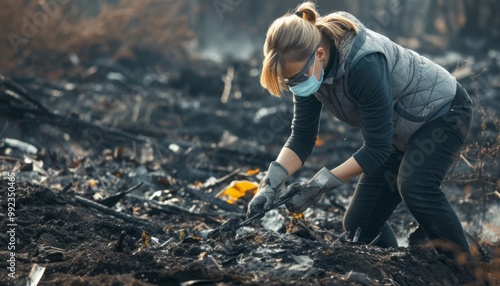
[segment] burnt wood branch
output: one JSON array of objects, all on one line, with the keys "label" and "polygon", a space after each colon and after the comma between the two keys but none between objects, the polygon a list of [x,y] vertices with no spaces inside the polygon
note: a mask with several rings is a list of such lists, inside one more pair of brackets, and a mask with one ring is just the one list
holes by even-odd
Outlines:
[{"label": "burnt wood branch", "polygon": [[[27,119],[31,117],[32,121],[51,123],[57,125],[72,128],[68,130],[79,130],[82,128],[92,128],[98,130],[100,130],[104,138],[106,134],[122,137],[124,139],[132,140],[140,142],[149,142],[149,139],[140,135],[135,135],[109,127],[102,126],[76,118],[57,114],[47,109],[39,101],[35,99],[22,87],[7,77],[1,75],[0,80],[1,87],[0,100],[6,104],[0,107],[0,110],[8,114],[18,117],[22,115],[23,118]],[[15,103],[21,103],[21,107],[20,105]]]},{"label": "burnt wood branch", "polygon": [[112,207],[113,206],[124,197],[131,192],[136,190],[140,188],[143,184],[143,182],[140,182],[140,183],[124,191],[119,192],[113,195],[99,201],[98,203],[108,207]]},{"label": "burnt wood branch", "polygon": [[[167,202],[160,202],[153,200],[144,197],[131,194],[128,194],[125,198],[131,201],[139,202],[142,204],[146,203],[152,208],[158,211],[163,212],[168,214],[185,215],[200,217],[209,217],[207,216],[216,217],[240,217],[244,215],[240,213],[229,212],[225,211],[225,212],[196,211],[192,211],[184,207]],[[212,218],[209,222],[215,222]]]},{"label": "burnt wood branch", "polygon": [[[238,168],[230,173],[218,179],[214,182],[205,186],[204,185],[201,189],[207,190],[221,185],[222,184],[235,177],[240,171],[240,169]],[[217,196],[219,195],[218,193]]]},{"label": "burnt wood branch", "polygon": [[56,115],[47,109],[38,101],[31,97],[25,89],[21,86],[12,80],[11,78],[0,75],[0,83],[6,90],[4,91],[9,91],[14,93],[9,95],[14,96],[15,93],[16,95],[34,105],[38,109],[45,115],[49,117],[52,117]]},{"label": "burnt wood branch", "polygon": [[124,213],[119,212],[110,208],[93,201],[77,195],[75,197],[75,201],[79,204],[83,206],[95,209],[104,214],[113,216],[114,217],[133,224],[141,226],[145,226],[150,227],[156,229],[158,226],[152,222],[140,219]]}]

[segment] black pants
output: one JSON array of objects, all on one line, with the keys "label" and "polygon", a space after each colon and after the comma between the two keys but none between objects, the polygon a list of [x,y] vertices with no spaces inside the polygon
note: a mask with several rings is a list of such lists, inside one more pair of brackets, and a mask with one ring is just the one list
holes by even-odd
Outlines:
[{"label": "black pants", "polygon": [[352,199],[344,218],[344,228],[352,234],[359,226],[361,230],[360,241],[371,242],[382,230],[382,236],[376,245],[383,247],[397,247],[397,241],[394,233],[387,221],[390,216],[398,205],[402,201],[423,229],[437,251],[446,255],[452,259],[457,252],[469,252],[469,246],[460,222],[457,216],[440,187],[442,180],[457,157],[470,129],[472,118],[472,102],[466,91],[459,85],[450,109],[445,115],[430,122],[422,127],[413,135],[405,152],[394,151],[384,164],[369,175],[362,173]]}]

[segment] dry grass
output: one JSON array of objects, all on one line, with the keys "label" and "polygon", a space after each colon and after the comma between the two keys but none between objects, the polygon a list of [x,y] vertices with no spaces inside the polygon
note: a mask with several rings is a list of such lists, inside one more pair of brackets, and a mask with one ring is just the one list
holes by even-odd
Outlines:
[{"label": "dry grass", "polygon": [[[454,167],[461,164],[467,166],[466,171],[448,174],[447,180],[453,181],[465,184],[464,198],[467,199],[472,196],[477,197],[478,193],[482,193],[483,203],[489,200],[497,200],[500,195],[500,178],[498,172],[500,161],[500,136],[498,132],[500,131],[500,120],[494,111],[487,112],[483,106],[479,105],[475,116],[480,123],[480,130],[475,130],[480,133],[480,137],[476,138],[471,138],[470,142],[463,150],[460,155],[461,160],[457,161]],[[475,194],[472,185],[478,186],[480,190],[476,190]]]},{"label": "dry grass", "polygon": [[70,67],[69,55],[74,53],[85,63],[98,57],[125,58],[134,59],[138,52],[148,52],[165,57],[185,57],[184,46],[194,35],[188,27],[188,20],[184,12],[186,6],[185,1],[165,1],[145,0],[139,1],[119,0],[114,4],[108,4],[95,1],[42,0],[38,1],[9,1],[3,4],[0,10],[0,47],[3,53],[0,59],[0,73],[8,73],[43,76],[43,73],[64,73],[64,69]]}]

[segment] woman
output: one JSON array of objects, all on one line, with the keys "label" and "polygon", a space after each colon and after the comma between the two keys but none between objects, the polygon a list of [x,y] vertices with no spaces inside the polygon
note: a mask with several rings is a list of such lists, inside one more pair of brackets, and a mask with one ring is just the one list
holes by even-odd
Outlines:
[{"label": "woman", "polygon": [[302,212],[320,199],[325,192],[335,189],[351,178],[361,175],[343,222],[345,230],[353,233],[361,227],[360,241],[369,242],[381,234],[376,245],[383,247],[397,247],[396,237],[387,220],[402,200],[439,252],[453,259],[458,253],[469,254],[469,246],[458,218],[440,187],[443,178],[459,153],[470,128],[472,107],[468,94],[446,70],[414,52],[397,45],[386,37],[368,29],[352,15],[344,12],[336,12],[320,17],[313,3],[305,2],[297,7],[296,12],[285,15],[272,23],[266,35],[261,85],[278,98],[285,90],[294,93],[294,113],[291,135],[275,161],[271,163],[258,191],[248,206],[248,216],[270,208],[287,177],[298,170],[313,150],[318,130],[322,106],[347,125],[361,127],[364,140],[363,146],[343,163],[332,170],[323,167],[309,182],[292,184],[288,191],[296,193],[286,206],[290,212]]}]

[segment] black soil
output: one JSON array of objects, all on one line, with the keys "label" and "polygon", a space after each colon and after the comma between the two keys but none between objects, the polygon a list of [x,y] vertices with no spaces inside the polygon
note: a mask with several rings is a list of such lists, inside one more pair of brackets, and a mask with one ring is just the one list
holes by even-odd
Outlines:
[{"label": "black soil", "polygon": [[[262,230],[236,237],[230,246],[219,247],[224,242],[187,235],[189,230],[183,234],[175,227],[202,224],[204,219],[175,215],[155,217],[152,221],[156,226],[139,226],[110,217],[76,203],[73,195],[59,193],[43,187],[20,183],[17,190],[16,212],[18,217],[16,235],[18,244],[16,250],[17,261],[16,272],[21,275],[13,283],[2,270],[0,278],[7,285],[24,285],[23,280],[35,262],[47,268],[39,285],[175,285],[189,280],[194,285],[203,281],[208,285],[264,285],[275,284],[308,285],[479,285],[486,282],[482,280],[494,271],[498,272],[499,263],[469,263],[460,265],[442,256],[437,256],[428,250],[416,248],[384,249],[349,243],[334,243],[330,234],[324,233],[324,241],[317,241],[290,234]],[[300,264],[293,257],[307,256],[314,261],[312,265]],[[6,226],[2,224],[1,233],[2,245],[7,243]],[[6,206],[4,192],[2,192],[2,209]],[[7,187],[6,182],[1,181],[2,190]],[[0,264],[3,270],[7,265],[3,260]],[[154,243],[151,237],[157,237],[160,242]],[[212,228],[219,226],[212,222]],[[144,234],[150,237],[148,243]]]}]

